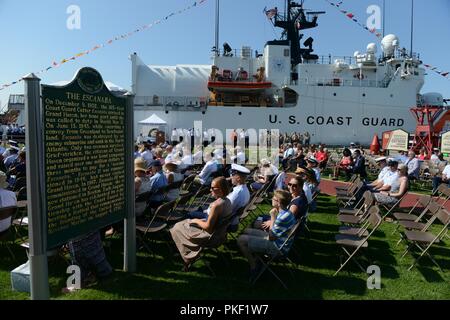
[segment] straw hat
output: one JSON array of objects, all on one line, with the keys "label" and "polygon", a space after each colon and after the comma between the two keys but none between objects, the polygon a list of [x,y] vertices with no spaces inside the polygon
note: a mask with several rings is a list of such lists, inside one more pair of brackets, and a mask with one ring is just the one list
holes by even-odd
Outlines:
[{"label": "straw hat", "polygon": [[134,172],[139,171],[147,172],[146,164],[144,160],[145,159],[140,158],[136,158],[135,161],[135,165]]},{"label": "straw hat", "polygon": [[295,174],[302,174],[306,175],[309,180],[315,180],[315,176],[313,171],[309,169],[302,167],[298,167],[295,172]]},{"label": "straw hat", "polygon": [[8,187],[8,182],[6,180],[7,178],[5,173],[1,171],[0,172],[0,188],[5,189]]},{"label": "straw hat", "polygon": [[164,170],[166,170],[172,172],[173,172],[177,171],[178,167],[178,165],[176,163],[172,162],[168,162],[163,166]]}]

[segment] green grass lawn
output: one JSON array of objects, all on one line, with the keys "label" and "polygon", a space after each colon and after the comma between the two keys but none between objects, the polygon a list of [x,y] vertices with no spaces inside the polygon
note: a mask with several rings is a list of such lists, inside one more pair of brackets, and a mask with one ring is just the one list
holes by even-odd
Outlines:
[{"label": "green grass lawn", "polygon": [[[271,274],[267,272],[252,288],[248,282],[248,264],[238,251],[235,241],[230,238],[226,246],[220,249],[221,254],[209,253],[194,265],[190,273],[181,272],[182,266],[181,259],[173,255],[164,240],[168,239],[167,234],[156,238],[151,244],[154,256],[140,249],[137,257],[138,269],[136,274],[128,274],[121,271],[123,258],[122,251],[122,239],[118,236],[105,241],[106,253],[115,271],[113,276],[103,283],[97,283],[87,289],[67,295],[61,294],[61,288],[65,286],[67,265],[62,258],[54,258],[49,261],[51,298],[56,299],[261,299],[363,299],[367,300],[380,299],[450,299],[450,242],[448,238],[439,246],[434,247],[430,251],[443,268],[443,272],[433,265],[429,259],[424,257],[413,271],[406,271],[413,260],[409,254],[400,262],[400,255],[406,247],[403,243],[396,247],[398,234],[391,235],[396,225],[385,221],[369,242],[369,250],[367,254],[373,263],[381,267],[381,290],[368,290],[366,283],[368,275],[362,272],[354,263],[350,263],[335,278],[333,274],[339,265],[338,249],[333,240],[339,225],[336,218],[337,209],[334,197],[320,196],[318,203],[318,209],[316,213],[311,214],[309,223],[310,233],[297,239],[295,243],[295,253],[291,250],[291,256],[296,265],[291,267],[294,277],[288,272],[287,267],[278,266],[274,269],[287,284],[289,289],[285,290]],[[29,299],[28,294],[11,291],[10,271],[26,260],[25,252],[17,245],[14,249],[18,260],[13,262],[5,248],[0,248],[0,299]],[[203,261],[208,261],[215,272],[215,278]],[[263,206],[263,210],[267,210],[268,206]],[[247,218],[246,224],[252,222]]]}]

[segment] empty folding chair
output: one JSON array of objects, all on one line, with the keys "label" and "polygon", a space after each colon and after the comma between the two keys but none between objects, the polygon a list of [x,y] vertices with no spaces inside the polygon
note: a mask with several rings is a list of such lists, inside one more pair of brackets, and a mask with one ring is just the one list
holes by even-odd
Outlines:
[{"label": "empty folding chair", "polygon": [[[368,248],[368,240],[377,229],[380,225],[382,221],[380,214],[380,210],[378,206],[372,206],[369,211],[369,215],[367,221],[368,223],[361,229],[357,232],[353,234],[344,234],[340,233],[335,236],[336,244],[340,246],[340,247],[347,256],[347,258],[343,264],[342,262],[339,268],[334,275],[335,277],[351,259],[355,257],[358,252],[363,248]],[[367,272],[356,259],[353,260],[363,272]],[[371,227],[371,231],[367,233],[366,231]]]},{"label": "empty folding chair", "polygon": [[426,254],[436,266],[442,271],[442,269],[436,261],[429,252],[428,252],[432,245],[440,242],[440,238],[447,232],[450,224],[450,214],[446,209],[441,209],[435,217],[444,225],[436,235],[429,231],[405,230],[404,233],[404,238],[408,243],[407,248],[401,257],[402,260],[408,252],[414,247],[418,248],[420,252],[419,256],[415,258],[413,263],[408,269],[409,272],[418,262]]},{"label": "empty folding chair", "polygon": [[340,192],[345,191],[343,192],[347,191],[353,186],[360,182],[360,177],[359,179],[358,175],[352,175],[351,179],[350,179],[346,185],[343,185],[335,186],[335,188],[337,192],[342,191]]},{"label": "empty folding chair", "polygon": [[140,222],[136,222],[136,231],[137,236],[140,241],[141,245],[147,249],[149,253],[154,254],[147,243],[147,237],[152,233],[156,233],[163,230],[167,227],[167,222],[158,220],[156,218],[160,210],[164,210],[164,204],[158,207],[155,211],[151,218]]},{"label": "empty folding chair", "polygon": [[369,206],[373,205],[374,198],[371,192],[370,191],[366,191],[361,198],[355,205],[353,208],[340,208],[338,214],[341,215],[341,214],[348,215],[358,215],[362,213],[360,212]]},{"label": "empty folding chair", "polygon": [[419,217],[413,213],[418,210],[420,207],[424,209],[426,209],[432,198],[428,195],[422,195],[420,196],[419,196],[416,202],[409,212],[406,213],[402,212],[394,212],[393,215],[397,220],[406,220],[413,221],[415,220]]},{"label": "empty folding chair", "polygon": [[373,204],[374,202],[374,198],[372,193],[368,191],[364,193],[364,204],[359,211],[352,215],[350,214],[339,214],[338,217],[339,222],[347,224],[360,224],[364,222],[367,218],[369,214],[369,210]]}]

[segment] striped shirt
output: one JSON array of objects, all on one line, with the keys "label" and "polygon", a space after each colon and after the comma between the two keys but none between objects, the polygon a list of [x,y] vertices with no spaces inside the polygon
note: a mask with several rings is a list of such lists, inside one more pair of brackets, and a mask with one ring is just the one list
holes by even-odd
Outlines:
[{"label": "striped shirt", "polygon": [[[296,220],[293,214],[289,211],[281,211],[277,216],[273,226],[271,230],[272,235],[276,237],[275,244],[279,249],[287,239],[288,234],[292,227],[296,224]],[[282,251],[285,255],[287,253],[292,245],[294,238],[292,237],[287,244],[283,247]]]}]

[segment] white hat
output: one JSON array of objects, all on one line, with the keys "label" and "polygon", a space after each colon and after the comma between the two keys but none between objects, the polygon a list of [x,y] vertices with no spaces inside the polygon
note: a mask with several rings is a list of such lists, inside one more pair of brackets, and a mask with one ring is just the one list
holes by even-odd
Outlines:
[{"label": "white hat", "polygon": [[17,151],[21,151],[20,150],[19,148],[15,146],[12,146],[9,148]]},{"label": "white hat", "polygon": [[383,157],[379,157],[374,160],[377,162],[382,161],[386,161],[387,159],[387,157],[381,156]]},{"label": "white hat", "polygon": [[261,159],[260,163],[262,164],[260,165],[269,165],[271,164],[270,160],[269,160],[266,158],[262,159]]},{"label": "white hat", "polygon": [[245,167],[241,165],[236,164],[232,164],[231,166],[231,170],[234,171],[236,171],[242,174],[249,174],[250,172],[250,170]]},{"label": "white hat", "polygon": [[308,162],[310,162],[316,164],[318,164],[318,162],[316,158],[312,156],[309,157],[305,160]]}]

